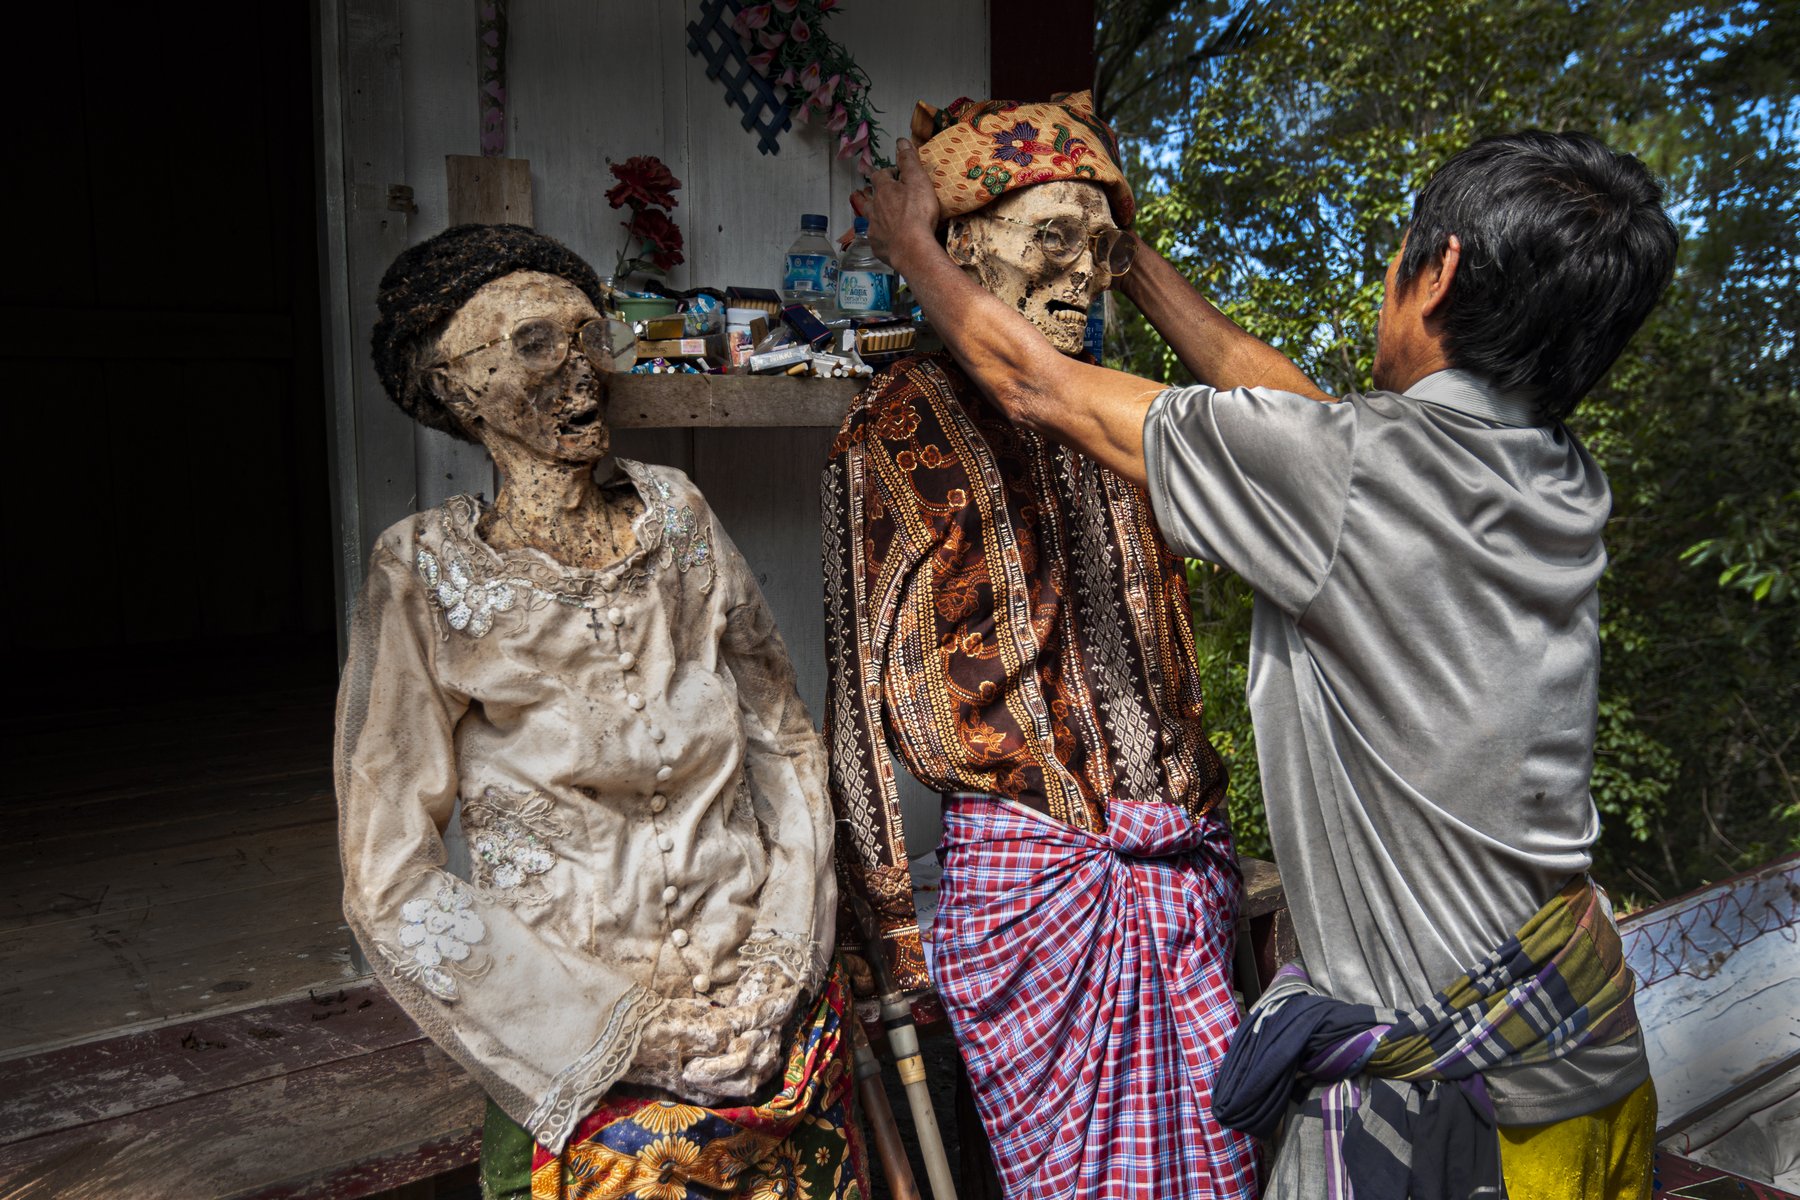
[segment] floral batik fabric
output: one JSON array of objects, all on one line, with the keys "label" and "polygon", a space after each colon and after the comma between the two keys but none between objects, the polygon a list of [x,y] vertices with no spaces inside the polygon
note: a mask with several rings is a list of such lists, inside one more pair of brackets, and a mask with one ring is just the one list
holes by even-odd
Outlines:
[{"label": "floral batik fabric", "polygon": [[1179,805],[1204,827],[1223,829],[1224,766],[1206,738],[1185,574],[1163,543],[1142,490],[1083,456],[1009,423],[944,355],[906,359],[874,380],[852,408],[836,438],[823,482],[823,566],[830,672],[826,716],[832,798],[839,817],[839,867],[874,910],[889,961],[905,989],[929,987],[912,894],[903,824],[890,748],[929,789],[999,795],[1080,830],[1102,831],[1111,799]]},{"label": "floral batik fabric", "polygon": [[530,1194],[536,1200],[706,1200],[723,1195],[758,1200],[861,1200],[869,1194],[866,1163],[853,1112],[849,1021],[856,1019],[843,971],[834,970],[808,1020],[795,1032],[779,1091],[765,1103],[709,1108],[656,1099],[607,1098],[580,1123],[567,1147],[555,1155],[539,1146],[533,1151]]},{"label": "floral batik fabric", "polygon": [[914,111],[911,134],[923,164],[931,174],[943,221],[970,212],[1015,189],[1058,180],[1088,181],[1106,190],[1115,220],[1121,228],[1129,228],[1135,215],[1135,201],[1120,165],[1117,139],[1112,129],[1095,114],[1089,91],[1058,94],[1045,103],[959,99],[941,110],[921,101]]}]

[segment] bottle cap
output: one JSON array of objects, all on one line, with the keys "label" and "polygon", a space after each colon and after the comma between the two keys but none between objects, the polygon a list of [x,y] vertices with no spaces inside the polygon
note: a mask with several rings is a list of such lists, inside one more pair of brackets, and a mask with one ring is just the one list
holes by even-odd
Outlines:
[{"label": "bottle cap", "polygon": [[853,221],[855,236],[866,236],[869,226],[868,218],[861,216],[857,216]]},{"label": "bottle cap", "polygon": [[801,216],[801,226],[804,231],[825,231],[828,227],[828,218],[822,214],[807,213]]}]

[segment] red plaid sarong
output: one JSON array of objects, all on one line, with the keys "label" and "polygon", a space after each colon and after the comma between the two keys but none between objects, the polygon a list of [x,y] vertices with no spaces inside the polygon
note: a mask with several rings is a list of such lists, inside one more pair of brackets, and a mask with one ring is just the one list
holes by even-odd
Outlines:
[{"label": "red plaid sarong", "polygon": [[1248,1137],[1220,1126],[1210,1112],[1213,1080],[1240,1019],[1229,982],[1240,887],[1226,830],[1217,823],[1199,824],[1177,805],[1116,800],[1107,805],[1108,831],[1093,834],[992,796],[952,795],[945,800],[941,898],[933,930],[933,973],[967,1065],[974,1094],[1008,1198],[1127,1197],[1249,1198],[1255,1191],[1254,1149]]}]

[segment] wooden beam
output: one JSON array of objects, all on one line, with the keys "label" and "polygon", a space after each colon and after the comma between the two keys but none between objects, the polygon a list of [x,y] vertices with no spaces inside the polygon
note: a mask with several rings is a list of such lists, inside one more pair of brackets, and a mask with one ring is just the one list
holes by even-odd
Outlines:
[{"label": "wooden beam", "polygon": [[995,98],[1014,100],[1044,100],[1054,93],[1092,88],[1095,72],[1095,0],[989,0],[991,95]]}]

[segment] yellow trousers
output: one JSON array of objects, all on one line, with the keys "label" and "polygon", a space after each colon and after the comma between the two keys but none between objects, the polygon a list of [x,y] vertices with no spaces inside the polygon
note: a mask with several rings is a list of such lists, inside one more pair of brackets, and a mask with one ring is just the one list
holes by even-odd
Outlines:
[{"label": "yellow trousers", "polygon": [[1521,1200],[1650,1200],[1657,1101],[1652,1081],[1647,1080],[1635,1090],[1609,1106],[1583,1116],[1545,1124],[1499,1127],[1502,1169],[1509,1197]]}]

